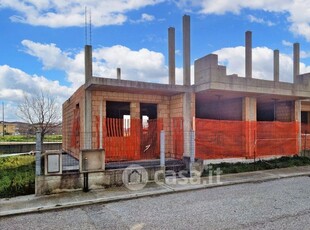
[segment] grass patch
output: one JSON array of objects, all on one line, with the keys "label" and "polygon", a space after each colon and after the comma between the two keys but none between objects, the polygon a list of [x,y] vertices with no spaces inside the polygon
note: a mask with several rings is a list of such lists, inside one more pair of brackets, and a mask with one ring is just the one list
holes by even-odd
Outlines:
[{"label": "grass patch", "polygon": [[35,193],[35,156],[12,156],[8,157],[0,158],[0,198],[14,197],[15,196],[33,194]]},{"label": "grass patch", "polygon": [[220,168],[222,172],[222,174],[226,174],[237,173],[248,172],[262,170],[274,169],[279,168],[284,168],[297,166],[301,166],[310,165],[310,158],[298,156],[296,155],[297,156],[289,157],[283,157],[275,159],[269,160],[260,160],[255,162],[249,163],[240,163],[242,162],[234,163],[229,163],[209,164],[209,165],[208,171],[204,170],[202,176],[208,176],[209,174],[209,169],[211,165],[212,167],[213,175],[215,175],[216,168]]},{"label": "grass patch", "polygon": [[[35,136],[31,136],[13,135],[7,135],[5,136],[0,136],[0,142],[34,142],[36,141],[36,137]],[[61,142],[62,140],[62,135],[46,135],[44,138],[44,142]]]}]

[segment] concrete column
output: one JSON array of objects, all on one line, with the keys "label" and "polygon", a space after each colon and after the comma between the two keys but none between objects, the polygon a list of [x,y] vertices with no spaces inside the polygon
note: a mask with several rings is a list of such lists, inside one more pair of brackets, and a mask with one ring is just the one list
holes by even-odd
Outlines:
[{"label": "concrete column", "polygon": [[166,131],[162,130],[160,132],[160,165],[161,167],[165,167],[165,132]]},{"label": "concrete column", "polygon": [[183,121],[184,139],[184,156],[186,157],[190,157],[190,131],[192,130],[192,126],[191,105],[191,93],[189,92],[183,94]]},{"label": "concrete column", "polygon": [[293,48],[293,83],[296,83],[297,81],[297,77],[300,73],[300,47],[299,43],[294,43]]},{"label": "concrete column", "polygon": [[257,108],[256,98],[246,97],[243,98],[242,116],[243,121],[256,121],[257,119],[257,113],[256,106]]},{"label": "concrete column", "polygon": [[85,92],[85,106],[84,113],[85,111],[84,126],[84,149],[91,149],[92,145],[92,100],[91,100],[92,98],[91,91],[90,91],[86,89]]},{"label": "concrete column", "polygon": [[90,45],[85,45],[84,49],[85,61],[84,59],[85,63],[85,83],[89,81],[92,77],[93,76],[92,69],[92,46]]},{"label": "concrete column", "polygon": [[121,78],[121,68],[117,68],[117,79],[120,80]]},{"label": "concrete column", "polygon": [[103,102],[101,99],[100,103],[99,122],[99,130],[100,134],[99,132],[100,136],[99,134],[100,141],[99,139],[100,146],[99,147],[101,150],[103,147]]},{"label": "concrete column", "polygon": [[190,133],[190,163],[194,163],[195,161],[195,131],[191,130]]},{"label": "concrete column", "polygon": [[168,56],[169,66],[169,84],[174,85],[175,85],[175,28],[171,27],[169,27],[168,30]]},{"label": "concrete column", "polygon": [[191,75],[190,68],[190,16],[186,15],[184,15],[183,18],[183,85],[187,85],[188,86],[191,84],[190,79]]},{"label": "concrete column", "polygon": [[36,176],[40,176],[41,174],[41,161],[42,145],[42,141],[41,137],[42,139],[41,133],[42,132],[38,131],[36,133],[36,147],[35,164],[36,167],[35,168]]},{"label": "concrete column", "polygon": [[140,104],[137,102],[131,102],[130,105],[130,114],[131,118],[141,119],[140,118]]},{"label": "concrete column", "polygon": [[255,147],[256,141],[255,143],[257,133],[256,132],[257,111],[257,102],[256,98],[245,97],[244,99],[243,97],[242,110],[242,118],[244,122],[245,120],[245,143],[246,157],[249,158],[253,158],[255,155]]},{"label": "concrete column", "polygon": [[293,111],[292,116],[293,114],[292,121],[293,121],[297,122],[298,128],[297,139],[296,143],[298,154],[301,153],[302,148],[301,147],[301,101],[298,100],[294,102],[292,107],[293,109]]},{"label": "concrete column", "polygon": [[252,78],[252,33],[251,31],[247,31],[245,35],[245,68],[245,77],[248,78]]},{"label": "concrete column", "polygon": [[272,79],[276,82],[279,82],[279,50],[274,50],[274,79]]}]

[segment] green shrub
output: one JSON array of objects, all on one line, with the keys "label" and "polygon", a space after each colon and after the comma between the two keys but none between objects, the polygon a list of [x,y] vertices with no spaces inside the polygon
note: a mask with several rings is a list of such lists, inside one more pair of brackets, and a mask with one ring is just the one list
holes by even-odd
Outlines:
[{"label": "green shrub", "polygon": [[256,161],[254,164],[254,161],[250,163],[240,163],[242,162],[234,163],[228,163],[210,164],[207,170],[203,172],[202,176],[208,176],[209,174],[210,166],[212,166],[213,174],[214,176],[216,168],[220,168],[223,174],[238,173],[254,171],[260,170],[264,170],[289,167],[300,166],[310,165],[310,158],[298,156],[296,155],[297,156],[289,157],[283,157],[275,159],[269,160],[262,160]]},{"label": "green shrub", "polygon": [[17,196],[22,195],[33,194],[35,191],[35,156],[13,156],[11,157],[0,158],[0,198]]},{"label": "green shrub", "polygon": [[[5,136],[0,136],[0,142],[34,142],[36,141],[36,137],[33,135],[28,136],[16,135],[7,135]],[[61,142],[62,140],[62,135],[46,135],[44,139],[45,142]]]}]

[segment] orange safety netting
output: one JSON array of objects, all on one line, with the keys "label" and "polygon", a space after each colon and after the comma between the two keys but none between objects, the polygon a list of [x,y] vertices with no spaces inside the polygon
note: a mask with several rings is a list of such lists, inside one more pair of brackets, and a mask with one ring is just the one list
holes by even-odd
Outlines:
[{"label": "orange safety netting", "polygon": [[293,155],[298,153],[298,133],[299,129],[298,122],[281,122],[276,121],[272,122],[257,122],[257,133],[256,150],[257,156],[278,155]]},{"label": "orange safety netting", "polygon": [[200,119],[196,119],[196,158],[207,159],[228,158],[237,157],[241,157],[245,156],[246,152],[246,128],[246,123],[241,121],[228,121],[218,120]]},{"label": "orange safety netting", "polygon": [[301,143],[303,152],[305,150],[310,150],[310,124],[305,123],[301,123]]},{"label": "orange safety netting", "polygon": [[[142,125],[142,119],[127,119],[103,118],[102,137],[102,145],[105,150],[107,162],[116,161],[141,160],[142,159],[155,159],[159,158],[160,153],[159,149],[159,145],[160,131],[163,127],[162,119],[152,120],[148,120],[147,125]],[[99,148],[100,146],[100,138],[99,117],[96,117],[96,147]]]},{"label": "orange safety netting", "polygon": [[206,119],[196,119],[196,158],[207,159],[232,158],[245,157],[249,158],[276,155],[293,155],[298,153],[298,133],[299,129],[298,122],[260,122],[238,121],[212,120]]},{"label": "orange safety netting", "polygon": [[305,123],[301,123],[301,133],[304,134],[310,134],[310,124]]},{"label": "orange safety netting", "polygon": [[80,148],[80,114],[79,109],[74,109],[74,115],[73,120],[72,131],[70,147],[72,147],[78,149]]},{"label": "orange safety netting", "polygon": [[182,118],[176,117],[178,118],[173,118],[171,119],[172,135],[172,156],[177,159],[181,159],[183,158],[184,148],[184,139],[183,118]]}]

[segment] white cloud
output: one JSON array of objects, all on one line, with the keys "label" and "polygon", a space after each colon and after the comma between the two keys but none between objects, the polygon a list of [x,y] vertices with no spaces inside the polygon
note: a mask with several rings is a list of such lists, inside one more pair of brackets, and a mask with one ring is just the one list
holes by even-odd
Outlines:
[{"label": "white cloud", "polygon": [[146,21],[152,21],[156,18],[152,15],[148,15],[150,14],[143,13],[141,17],[141,20]]},{"label": "white cloud", "polygon": [[141,23],[154,21],[155,20],[155,16],[149,14],[143,13],[141,16],[141,18],[137,20],[131,20],[131,23],[137,23],[135,24]]},{"label": "white cloud", "polygon": [[[273,50],[266,47],[257,47],[253,48],[252,55],[253,65],[252,63],[253,70],[252,74],[253,78],[269,80],[273,80]],[[240,76],[245,76],[245,48],[241,46],[237,47],[224,48],[216,51],[213,53],[218,54],[219,62],[222,64],[227,66],[227,74],[237,74]],[[293,62],[292,57],[285,54],[280,54],[280,80],[286,82],[292,82],[293,70]],[[310,66],[306,66],[304,63],[300,63],[300,72],[305,73],[310,72]]]},{"label": "white cloud", "polygon": [[[116,45],[111,47],[102,47],[93,50],[93,71],[95,76],[110,78],[116,78],[116,68],[122,68],[122,79],[151,82],[159,82],[163,83],[168,81],[167,76],[168,71],[165,65],[165,59],[163,54],[149,50],[145,48],[136,51],[120,45]],[[54,44],[45,44],[37,43],[27,40],[21,41],[25,48],[25,52],[38,58],[42,63],[44,69],[55,69],[64,71],[66,73],[68,82],[72,83],[72,88],[75,89],[84,83],[84,51],[80,50],[75,54],[62,51]]]},{"label": "white cloud", "polygon": [[[41,25],[55,28],[59,27],[78,26],[83,26],[85,19],[85,6],[91,13],[93,26],[118,25],[123,24],[127,19],[126,13],[130,11],[139,9],[148,6],[158,4],[164,0],[94,0],[90,1],[80,0],[68,0],[64,1],[54,0],[0,0],[0,8],[9,8],[16,11],[16,15],[11,16],[11,20],[15,22],[19,22],[34,25]],[[149,15],[145,15],[143,20],[150,20]]]},{"label": "white cloud", "polygon": [[182,0],[177,3],[178,7],[182,7],[186,10],[189,8],[194,8],[198,12],[202,14],[217,14],[219,15],[231,12],[235,14],[239,14],[242,9],[258,10],[262,10],[267,12],[271,12],[288,14],[287,20],[291,23],[290,27],[290,31],[297,35],[300,35],[304,37],[310,42],[310,0],[253,0],[249,1],[239,0],[233,0],[235,1],[227,0],[218,1],[210,0]]},{"label": "white cloud", "polygon": [[160,82],[162,83],[167,82],[167,73],[168,71],[165,65],[165,59],[163,54],[156,52],[143,48],[137,51],[131,50],[125,46],[118,45],[110,47],[104,47],[94,50],[93,54],[94,60],[94,75],[105,77],[116,78],[116,68],[118,67],[122,69],[122,78],[124,79],[141,81],[152,82]]},{"label": "white cloud", "polygon": [[285,40],[282,40],[282,45],[290,47],[293,47],[293,43]]},{"label": "white cloud", "polygon": [[66,99],[74,92],[72,88],[60,85],[58,81],[52,81],[42,76],[30,75],[18,69],[11,67],[7,65],[2,65],[0,68],[0,100],[5,102],[5,120],[13,121],[14,120],[21,120],[16,116],[17,110],[17,104],[23,100],[25,94],[30,95],[42,91],[48,92],[53,94],[56,98],[59,105],[61,105],[65,99]]},{"label": "white cloud", "polygon": [[248,15],[248,20],[251,22],[262,24],[269,26],[275,26],[275,23],[272,22],[268,20],[266,20],[262,18],[258,18],[252,15]]}]

